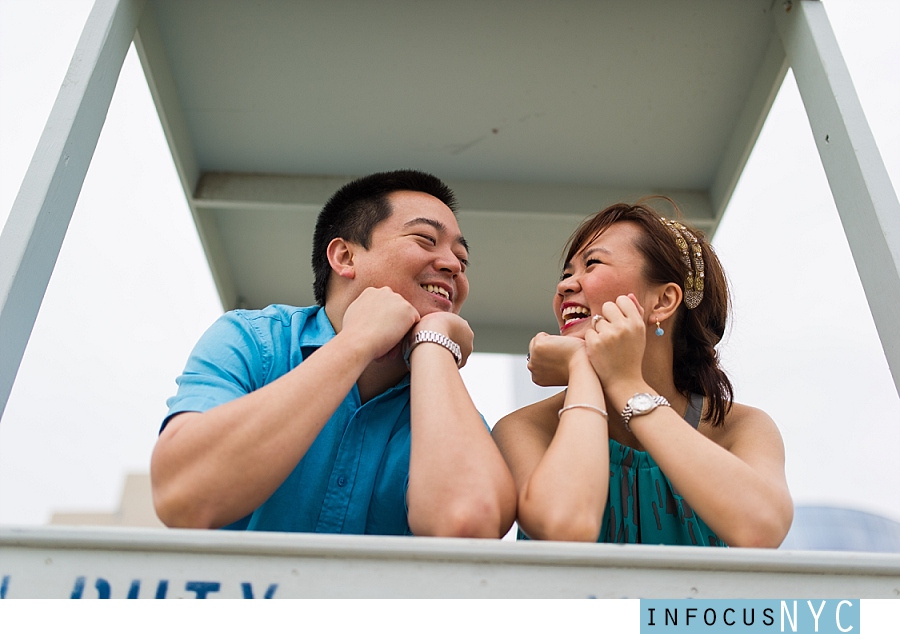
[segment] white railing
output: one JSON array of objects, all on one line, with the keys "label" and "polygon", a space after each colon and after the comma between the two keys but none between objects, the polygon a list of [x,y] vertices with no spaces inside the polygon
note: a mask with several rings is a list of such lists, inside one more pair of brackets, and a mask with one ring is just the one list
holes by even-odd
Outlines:
[{"label": "white railing", "polygon": [[143,529],[50,527],[42,528],[0,528],[0,594],[7,598],[33,597],[78,598],[324,598],[446,597],[451,598],[758,598],[809,597],[900,598],[900,554],[763,550],[537,542],[508,542],[458,539]]}]

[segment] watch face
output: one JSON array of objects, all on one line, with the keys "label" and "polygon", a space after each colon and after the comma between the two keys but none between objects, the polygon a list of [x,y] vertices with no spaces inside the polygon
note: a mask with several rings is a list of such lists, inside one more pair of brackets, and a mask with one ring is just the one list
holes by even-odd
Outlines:
[{"label": "watch face", "polygon": [[630,401],[630,402],[634,415],[638,415],[646,413],[650,411],[656,407],[656,404],[651,395],[643,393],[635,395]]}]

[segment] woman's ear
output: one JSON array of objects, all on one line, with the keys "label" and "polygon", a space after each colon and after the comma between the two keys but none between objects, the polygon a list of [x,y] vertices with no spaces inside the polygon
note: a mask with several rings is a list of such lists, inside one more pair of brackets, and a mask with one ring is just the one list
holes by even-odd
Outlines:
[{"label": "woman's ear", "polygon": [[657,320],[661,322],[665,321],[674,315],[676,311],[681,304],[683,299],[683,292],[678,284],[670,282],[661,286],[657,296],[657,300],[649,316],[651,322],[655,323]]},{"label": "woman's ear", "polygon": [[333,271],[340,277],[348,279],[354,279],[356,275],[354,260],[354,251],[355,245],[339,237],[333,239],[328,246],[326,252],[329,263]]}]

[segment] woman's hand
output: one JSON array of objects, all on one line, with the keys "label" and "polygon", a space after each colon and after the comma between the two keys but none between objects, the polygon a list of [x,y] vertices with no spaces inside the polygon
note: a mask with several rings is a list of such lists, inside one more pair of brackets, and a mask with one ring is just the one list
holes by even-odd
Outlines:
[{"label": "woman's hand", "polygon": [[593,316],[593,329],[585,332],[585,344],[588,357],[605,390],[616,381],[642,381],[642,363],[646,340],[646,328],[643,317],[644,313],[634,294],[620,295],[615,302],[606,302],[602,307],[599,316]]},{"label": "woman's hand", "polygon": [[536,385],[545,386],[567,386],[569,379],[569,367],[572,357],[579,351],[584,350],[584,342],[581,338],[553,335],[542,332],[536,335],[532,340],[529,347],[528,369],[532,374],[532,380]]}]

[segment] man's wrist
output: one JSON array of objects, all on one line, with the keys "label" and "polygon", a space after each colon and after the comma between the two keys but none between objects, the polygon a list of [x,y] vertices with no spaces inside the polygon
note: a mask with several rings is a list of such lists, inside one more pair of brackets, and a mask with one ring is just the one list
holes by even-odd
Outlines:
[{"label": "man's wrist", "polygon": [[352,363],[360,363],[364,367],[381,356],[378,343],[354,333],[345,330],[341,330],[332,341],[339,344],[349,355]]},{"label": "man's wrist", "polygon": [[426,343],[431,343],[436,344],[444,348],[451,353],[458,367],[462,364],[462,353],[459,345],[449,337],[439,332],[431,330],[421,330],[416,332],[411,341],[404,356],[408,367],[410,364],[410,357],[413,351],[419,344]]}]

